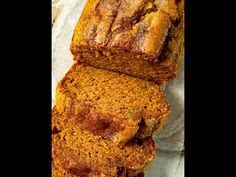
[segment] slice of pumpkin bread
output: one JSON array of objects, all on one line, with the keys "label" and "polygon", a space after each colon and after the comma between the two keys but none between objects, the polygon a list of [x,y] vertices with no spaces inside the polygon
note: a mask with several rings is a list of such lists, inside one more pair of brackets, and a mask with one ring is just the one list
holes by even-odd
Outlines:
[{"label": "slice of pumpkin bread", "polygon": [[154,131],[159,133],[167,119],[169,112],[169,106],[162,91],[159,86],[153,83],[129,76],[101,69],[97,69],[89,66],[75,64],[58,84],[56,92],[56,104],[57,110],[61,113],[65,112],[70,118],[64,122],[66,123],[71,122],[75,125],[96,135],[100,135],[105,139],[111,139],[115,142],[120,143],[124,143],[135,136],[141,138],[151,136]]},{"label": "slice of pumpkin bread", "polygon": [[156,153],[155,145],[151,137],[146,138],[142,140],[136,141],[134,139],[124,146],[115,143],[109,140],[106,140],[99,136],[92,134],[85,130],[83,130],[78,127],[71,126],[66,128],[60,125],[60,120],[68,118],[63,114],[59,114],[54,107],[52,115],[52,163],[52,177],[122,177],[132,177],[143,176],[143,172],[154,158]]}]

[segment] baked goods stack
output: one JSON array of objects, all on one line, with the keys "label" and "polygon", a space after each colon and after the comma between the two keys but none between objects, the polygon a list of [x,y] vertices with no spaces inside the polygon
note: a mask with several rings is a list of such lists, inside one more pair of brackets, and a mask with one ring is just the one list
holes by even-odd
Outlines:
[{"label": "baked goods stack", "polygon": [[183,56],[184,42],[184,0],[87,0],[86,4],[75,28],[70,48],[74,58],[74,64],[57,86],[56,93],[56,103],[52,111],[52,177],[59,177],[139,177],[144,176],[144,172],[156,155],[156,145],[152,139],[152,133],[160,133],[167,121],[170,109],[164,94],[160,86],[176,76]]}]

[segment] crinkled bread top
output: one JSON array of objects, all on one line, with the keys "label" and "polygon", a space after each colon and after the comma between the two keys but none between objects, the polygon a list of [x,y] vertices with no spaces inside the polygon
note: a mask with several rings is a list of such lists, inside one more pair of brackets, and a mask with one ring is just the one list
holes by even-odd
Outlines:
[{"label": "crinkled bread top", "polygon": [[106,69],[111,71],[118,72],[162,84],[176,77],[180,64],[183,58],[184,38],[184,0],[95,0],[88,0],[79,19],[74,31],[70,49],[76,62],[81,62],[94,67]]},{"label": "crinkled bread top", "polygon": [[168,35],[168,31],[173,23],[179,20],[180,17],[183,16],[183,9],[179,9],[179,4],[184,0],[105,0],[88,0],[85,6],[78,22],[75,28],[71,46],[71,52],[75,55],[80,52],[91,50],[97,48],[99,48],[103,50],[128,51],[129,53],[140,54],[146,59],[154,62],[158,61],[158,57],[161,53],[165,40]]},{"label": "crinkled bread top", "polygon": [[163,92],[159,86],[153,83],[129,76],[84,65],[75,64],[59,83],[56,92],[56,107],[59,112],[69,115],[69,120],[65,121],[65,125],[70,123],[101,137],[112,140],[118,143],[126,143],[127,141],[135,136],[141,138],[145,138],[152,135],[153,132],[160,132],[166,122],[169,112],[169,106]]},{"label": "crinkled bread top", "polygon": [[136,140],[131,141],[125,146],[121,146],[114,143],[108,140],[105,140],[101,137],[90,133],[77,127],[71,127],[63,129],[60,125],[61,120],[64,114],[59,114],[57,110],[54,107],[52,115],[52,177],[128,177],[134,177],[143,176],[144,171],[153,159],[155,155],[156,148],[154,143],[150,137],[142,140]]}]

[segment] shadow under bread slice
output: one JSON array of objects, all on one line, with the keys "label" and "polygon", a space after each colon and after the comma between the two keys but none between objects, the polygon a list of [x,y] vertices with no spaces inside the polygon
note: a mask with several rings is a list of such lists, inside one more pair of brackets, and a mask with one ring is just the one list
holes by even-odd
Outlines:
[{"label": "shadow under bread slice", "polygon": [[146,81],[126,75],[95,68],[83,65],[75,64],[59,83],[56,92],[56,109],[61,113],[69,115],[64,123],[70,123],[94,134],[101,136],[105,139],[109,139],[119,143],[124,143],[135,136],[140,138],[144,138],[152,135],[153,132],[160,132],[166,121],[169,113],[169,106],[166,101],[164,94],[159,86],[151,82]]},{"label": "shadow under bread slice", "polygon": [[71,126],[66,128],[60,125],[61,120],[66,116],[58,113],[54,107],[52,115],[52,130],[57,129],[57,131],[52,131],[52,177],[122,177],[139,177],[143,176],[144,171],[154,158],[156,153],[155,145],[151,137],[146,138],[142,140],[136,141],[130,141],[124,146],[120,145],[104,139],[100,136],[94,135],[85,130],[79,129],[81,128]]}]

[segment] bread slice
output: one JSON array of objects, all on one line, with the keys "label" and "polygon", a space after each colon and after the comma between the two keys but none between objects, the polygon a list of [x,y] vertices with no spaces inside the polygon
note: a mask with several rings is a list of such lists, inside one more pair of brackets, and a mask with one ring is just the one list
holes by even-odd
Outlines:
[{"label": "bread slice", "polygon": [[75,64],[59,83],[56,92],[56,105],[57,109],[60,113],[64,112],[69,115],[70,119],[65,121],[65,124],[70,122],[91,133],[102,136],[105,139],[111,139],[115,142],[120,143],[124,143],[133,137],[145,138],[152,135],[153,131],[160,132],[166,121],[169,113],[169,106],[166,101],[164,94],[158,85],[153,83],[136,78],[131,77],[126,75],[95,68],[83,65]]},{"label": "bread slice", "polygon": [[184,0],[155,0],[151,1],[143,0],[128,0],[124,1],[108,0],[88,0],[75,28],[70,48],[75,60],[96,67],[127,74],[147,80],[151,80],[161,84],[169,80],[174,78],[177,74],[181,60],[183,59],[184,37]]},{"label": "bread slice", "polygon": [[63,129],[63,124],[61,127],[60,124],[61,120],[66,118],[65,114],[60,114],[54,107],[52,114],[52,177],[122,177],[135,177],[142,176],[144,171],[154,158],[156,153],[155,145],[151,137],[141,140],[134,139],[124,146],[118,145],[109,140],[105,140],[100,136],[94,135],[85,130],[73,126]]}]

